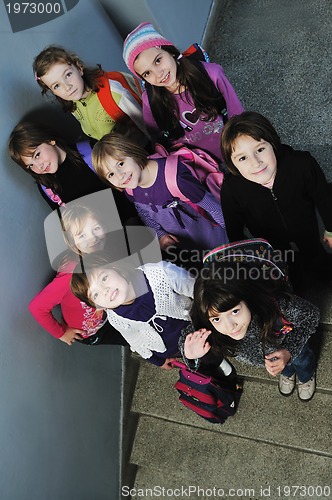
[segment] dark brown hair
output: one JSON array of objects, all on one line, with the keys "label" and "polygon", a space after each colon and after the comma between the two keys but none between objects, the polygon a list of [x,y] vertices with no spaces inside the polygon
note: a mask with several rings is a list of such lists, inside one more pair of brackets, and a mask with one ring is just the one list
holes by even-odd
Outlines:
[{"label": "dark brown hair", "polygon": [[203,269],[194,286],[194,300],[191,312],[192,321],[196,329],[204,327],[212,331],[212,343],[227,356],[236,354],[237,342],[214,329],[213,325],[209,320],[211,313],[225,312],[235,307],[241,302],[245,302],[251,313],[261,329],[261,341],[264,349],[265,342],[277,345],[276,337],[274,333],[273,327],[279,314],[277,299],[282,296],[286,298],[290,296],[288,287],[282,280],[266,279],[264,273],[253,273],[251,268],[244,263],[234,262],[221,263],[213,262]]},{"label": "dark brown hair", "polygon": [[73,164],[80,166],[84,164],[83,159],[79,152],[71,148],[61,136],[55,131],[43,125],[33,122],[22,122],[16,125],[10,136],[8,144],[8,151],[12,160],[20,166],[23,170],[36,179],[38,183],[51,188],[60,195],[61,189],[56,178],[56,174],[38,174],[29,169],[22,160],[22,156],[32,156],[35,150],[43,143],[50,144],[52,140],[66,155]]},{"label": "dark brown hair", "polygon": [[[185,98],[189,102],[196,108],[197,114],[203,116],[204,120],[209,121],[213,121],[221,114],[225,107],[225,100],[223,96],[216,88],[200,61],[197,61],[184,56],[179,59],[180,53],[176,46],[161,46],[161,49],[168,53],[176,59],[177,67],[177,78],[179,85],[185,87]],[[167,144],[167,139],[172,140],[180,138],[184,135],[184,131],[179,122],[179,112],[177,103],[173,94],[163,87],[155,86],[145,82],[149,102],[153,116],[159,128],[163,133]]]}]

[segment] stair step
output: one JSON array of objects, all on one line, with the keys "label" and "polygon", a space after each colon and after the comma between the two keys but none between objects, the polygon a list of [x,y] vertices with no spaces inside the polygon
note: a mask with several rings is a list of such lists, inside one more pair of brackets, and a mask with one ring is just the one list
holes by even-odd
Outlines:
[{"label": "stair step", "polygon": [[[203,429],[148,416],[141,416],[131,459],[139,467],[134,488],[161,486],[168,488],[177,488],[193,486],[204,488],[217,488],[253,489],[252,494],[238,494],[237,498],[257,500],[263,498],[259,488],[271,486],[270,499],[286,498],[283,494],[278,492],[277,487],[294,484],[295,476],[297,485],[330,485],[332,458],[305,452],[301,450],[284,446],[271,446],[271,443],[245,439],[236,435],[229,435],[211,430]],[[302,442],[307,440],[300,421],[296,430],[301,432]],[[256,420],[256,429],[259,434],[260,423]],[[279,420],[279,426],[285,429],[287,422],[282,425]],[[319,411],[316,420],[320,420]],[[242,426],[247,424],[242,421]],[[167,498],[173,498],[170,494]],[[310,494],[304,497],[309,498]]]},{"label": "stair step", "polygon": [[[332,409],[332,398],[330,394],[316,393],[312,401],[303,404],[298,398],[296,392],[290,397],[286,398],[279,394],[276,383],[270,384],[256,381],[245,381],[244,389],[236,415],[230,418],[222,425],[209,423],[182,405],[178,400],[178,392],[172,387],[178,378],[178,370],[163,371],[148,363],[142,362],[139,377],[133,402],[132,411],[187,425],[213,430],[217,433],[225,433],[268,442],[272,444],[289,446],[319,453],[332,455],[332,440],[327,437],[332,435],[331,413]],[[264,425],[259,424],[264,421]]]},{"label": "stair step", "polygon": [[[164,470],[157,470],[150,466],[148,467],[144,467],[138,466],[135,482],[131,490],[133,499],[139,497],[147,498],[154,497],[146,490],[150,490],[154,491],[155,497],[158,498],[157,494],[163,491],[162,488],[164,488],[164,496],[160,493],[158,497],[170,500],[184,498],[179,495],[175,496],[171,493],[180,485],[182,485],[184,480],[181,474],[174,472],[168,472],[166,477]],[[127,485],[123,484],[122,490],[123,498],[127,498],[124,494],[128,493],[129,489]],[[145,495],[140,494],[139,490],[143,490]]]}]

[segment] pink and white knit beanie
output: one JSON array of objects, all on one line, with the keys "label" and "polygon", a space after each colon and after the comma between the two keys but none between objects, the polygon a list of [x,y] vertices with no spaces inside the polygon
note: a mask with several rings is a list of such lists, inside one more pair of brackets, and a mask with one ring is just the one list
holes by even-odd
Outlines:
[{"label": "pink and white knit beanie", "polygon": [[127,66],[131,72],[137,75],[134,69],[134,62],[137,56],[146,49],[153,47],[165,45],[171,46],[174,44],[166,39],[156,31],[151,23],[145,22],[136,27],[131,33],[129,33],[124,42],[123,51],[123,58]]}]

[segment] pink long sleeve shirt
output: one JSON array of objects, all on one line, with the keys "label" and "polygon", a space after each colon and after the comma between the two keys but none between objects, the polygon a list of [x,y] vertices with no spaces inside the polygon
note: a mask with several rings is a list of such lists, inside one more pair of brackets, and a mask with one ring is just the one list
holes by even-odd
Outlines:
[{"label": "pink long sleeve shirt", "polygon": [[[71,272],[59,272],[53,280],[41,291],[33,298],[29,305],[29,310],[37,322],[55,338],[61,338],[68,327],[80,329],[85,331],[84,337],[88,337],[94,334],[104,323],[103,316],[103,312],[95,309],[82,302],[71,292],[70,286]],[[52,311],[60,304],[63,322],[57,321]]]}]

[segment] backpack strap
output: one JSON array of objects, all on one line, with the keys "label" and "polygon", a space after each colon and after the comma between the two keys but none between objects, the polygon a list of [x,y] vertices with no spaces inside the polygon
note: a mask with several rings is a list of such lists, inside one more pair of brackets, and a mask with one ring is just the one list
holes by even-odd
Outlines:
[{"label": "backpack strap", "polygon": [[[165,168],[165,181],[168,189],[173,197],[179,199],[189,205],[201,216],[211,221],[209,214],[197,204],[193,202],[182,193],[179,187],[177,182],[178,162],[180,158],[178,154],[172,154],[166,157]],[[191,174],[199,180],[192,170],[189,165],[185,164]]]},{"label": "backpack strap", "polygon": [[97,95],[100,102],[103,107],[108,114],[116,121],[124,118],[127,116],[121,109],[115,101],[111,92],[110,87],[109,80],[114,80],[120,83],[125,89],[129,91],[134,98],[140,105],[142,104],[141,97],[140,98],[142,92],[139,84],[137,80],[133,78],[134,85],[136,86],[136,90],[131,86],[123,73],[119,72],[107,72],[100,78],[101,86],[98,91]]},{"label": "backpack strap", "polygon": [[[160,153],[156,153],[148,157],[150,159],[165,158],[165,166],[164,170],[165,180],[166,185],[172,196],[188,204],[197,212],[202,216],[210,220],[209,216],[199,205],[194,203],[188,198],[183,194],[179,187],[177,182],[178,164],[180,157],[177,150],[174,154],[169,154],[165,157],[162,153],[163,149],[162,145],[159,149],[159,145],[157,145]],[[185,164],[185,165],[194,177],[199,180],[197,176],[189,166],[190,165]],[[133,190],[129,188],[124,189],[129,196],[133,196]],[[192,156],[192,152],[189,150],[189,156]]]},{"label": "backpack strap", "polygon": [[[177,155],[170,155],[165,158],[165,179],[166,185],[173,197],[178,198],[182,201],[189,203],[190,201],[181,191],[178,186],[177,181],[178,162],[179,158]],[[149,156],[150,159],[160,158],[162,157],[159,153]],[[128,195],[133,196],[133,190],[129,188],[125,189],[125,190]]]},{"label": "backpack strap", "polygon": [[65,206],[64,201],[63,203],[60,197],[60,196],[55,193],[54,192],[52,189],[47,187],[40,183],[38,183],[40,187],[40,188],[43,192],[52,202],[57,204],[59,206]]},{"label": "backpack strap", "polygon": [[198,43],[194,43],[188,47],[182,54],[182,55],[191,59],[193,59],[201,61],[210,62],[210,59],[208,54],[204,48],[199,44]]},{"label": "backpack strap", "polygon": [[178,164],[179,156],[177,155],[170,155],[166,157],[165,168],[165,179],[167,187],[173,197],[178,198],[182,201],[189,203],[191,201],[180,191],[177,181]]}]

